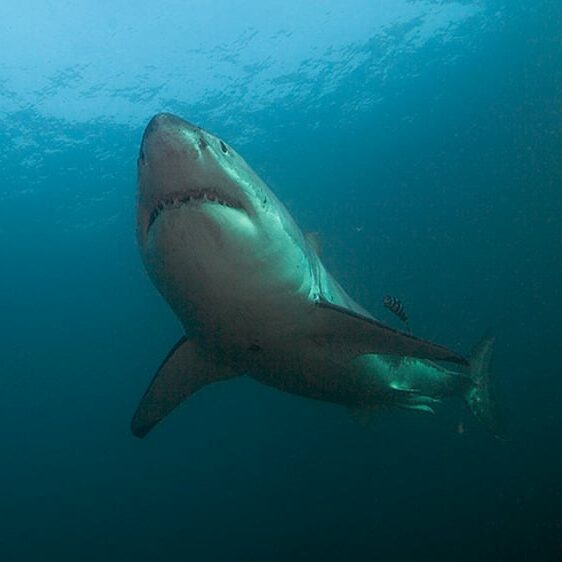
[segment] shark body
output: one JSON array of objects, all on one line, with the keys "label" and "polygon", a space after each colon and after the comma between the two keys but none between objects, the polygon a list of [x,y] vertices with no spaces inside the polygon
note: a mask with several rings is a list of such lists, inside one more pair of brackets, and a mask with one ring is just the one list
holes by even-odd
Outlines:
[{"label": "shark body", "polygon": [[[131,423],[134,435],[142,437],[184,400],[209,383],[245,375],[286,392],[365,410],[386,404],[432,412],[432,404],[448,396],[463,396],[476,416],[496,435],[500,433],[496,412],[488,388],[492,339],[485,340],[477,347],[470,362],[448,348],[386,326],[355,302],[327,271],[310,240],[301,231],[280,201],[239,155],[222,140],[174,115],[158,114],[146,126],[138,161],[138,200],[137,231],[141,256],[150,278],[181,321],[186,333],[169,352],[141,401]],[[434,362],[445,361],[470,366],[465,372],[450,370]]]}]

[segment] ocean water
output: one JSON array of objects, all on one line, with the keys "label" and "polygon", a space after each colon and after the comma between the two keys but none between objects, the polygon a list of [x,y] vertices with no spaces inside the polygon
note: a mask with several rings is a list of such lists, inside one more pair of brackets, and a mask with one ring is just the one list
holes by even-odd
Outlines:
[{"label": "ocean water", "polygon": [[[562,39],[562,5],[559,0],[420,0],[242,1],[87,2],[5,0],[0,6],[0,196],[2,355],[0,406],[0,560],[7,562],[72,561],[357,561],[554,562],[562,559]],[[144,125],[158,111],[171,111],[221,136],[239,151],[280,197],[304,230],[320,232],[325,263],[350,293],[381,320],[397,325],[381,305],[384,294],[396,294],[406,304],[413,332],[467,353],[485,332],[498,336],[493,366],[498,398],[510,434],[506,443],[492,439],[459,401],[444,402],[433,417],[394,409],[369,420],[357,420],[344,408],[283,394],[246,378],[217,384],[198,392],[142,441],[129,434],[130,417],[157,367],[182,333],[178,321],[151,284],[141,264],[135,239],[136,161]]]}]

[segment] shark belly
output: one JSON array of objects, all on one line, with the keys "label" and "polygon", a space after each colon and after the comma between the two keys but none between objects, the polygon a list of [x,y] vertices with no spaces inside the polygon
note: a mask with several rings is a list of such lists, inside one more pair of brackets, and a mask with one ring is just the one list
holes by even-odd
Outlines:
[{"label": "shark belly", "polygon": [[[240,368],[248,368],[259,350],[267,349],[272,354],[276,348],[285,349],[276,354],[281,361],[287,348],[281,342],[296,341],[301,335],[300,330],[312,289],[312,269],[306,253],[278,233],[274,243],[266,245],[245,232],[239,237],[217,240],[211,233],[218,219],[210,212],[187,211],[191,222],[163,221],[155,225],[156,233],[150,240],[145,265],[150,276],[176,314],[189,335],[200,342],[209,352],[217,355],[222,361],[234,363]],[[194,228],[194,224],[203,223],[207,228]]]}]

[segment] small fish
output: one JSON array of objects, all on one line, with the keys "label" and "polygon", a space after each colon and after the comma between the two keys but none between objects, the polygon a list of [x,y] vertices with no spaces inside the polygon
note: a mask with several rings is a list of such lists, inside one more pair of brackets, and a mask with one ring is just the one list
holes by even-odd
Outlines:
[{"label": "small fish", "polygon": [[406,313],[403,305],[399,299],[390,295],[384,297],[383,303],[384,307],[388,309],[405,323],[409,329],[408,321],[408,317]]}]

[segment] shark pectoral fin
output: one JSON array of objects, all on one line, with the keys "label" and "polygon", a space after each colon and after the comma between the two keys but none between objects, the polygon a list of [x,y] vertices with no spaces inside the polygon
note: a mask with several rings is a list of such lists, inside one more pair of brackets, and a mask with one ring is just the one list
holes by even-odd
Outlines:
[{"label": "shark pectoral fin", "polygon": [[316,308],[313,314],[318,315],[313,336],[315,340],[325,342],[339,351],[352,357],[363,354],[375,353],[408,356],[418,358],[453,362],[466,365],[468,364],[466,359],[448,348],[394,329],[376,320],[355,312],[349,309],[321,300],[316,303]]},{"label": "shark pectoral fin", "polygon": [[217,364],[207,359],[196,343],[183,337],[177,342],[161,365],[140,402],[132,419],[131,428],[133,434],[140,438],[146,436],[153,427],[164,418],[183,401],[205,385],[222,380],[234,377],[238,374],[228,367]]}]

